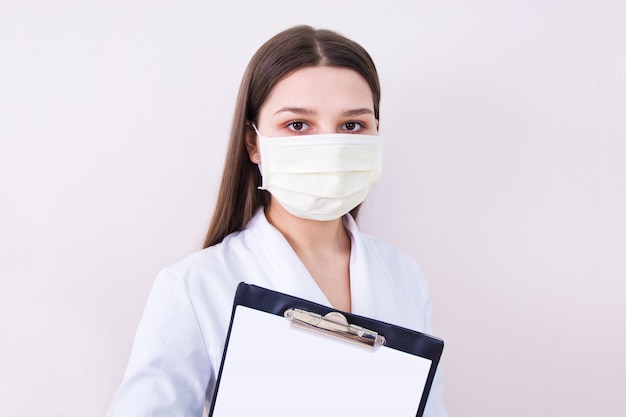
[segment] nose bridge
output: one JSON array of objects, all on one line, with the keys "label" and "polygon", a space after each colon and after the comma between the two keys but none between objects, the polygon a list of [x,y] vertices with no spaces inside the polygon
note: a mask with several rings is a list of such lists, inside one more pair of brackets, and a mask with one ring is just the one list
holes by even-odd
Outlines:
[{"label": "nose bridge", "polygon": [[337,133],[337,123],[336,119],[334,115],[332,115],[330,111],[325,111],[320,113],[318,125],[318,134],[326,134]]}]

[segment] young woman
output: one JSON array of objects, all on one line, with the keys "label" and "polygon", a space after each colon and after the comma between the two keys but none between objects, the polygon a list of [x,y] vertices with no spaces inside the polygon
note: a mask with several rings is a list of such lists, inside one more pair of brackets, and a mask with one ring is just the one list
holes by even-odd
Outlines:
[{"label": "young woman", "polygon": [[[342,310],[431,334],[429,288],[416,264],[397,249],[359,231],[356,222],[359,206],[380,174],[382,159],[382,140],[378,135],[380,88],[375,65],[363,47],[334,32],[299,25],[274,36],[255,53],[243,78],[235,110],[228,153],[217,205],[203,250],[162,271],[156,280],[136,335],[134,346],[124,379],[110,407],[109,416],[201,416],[203,407],[211,402],[231,313],[232,303],[237,284],[242,281],[306,299]],[[440,400],[444,385],[439,375],[435,378],[424,416],[448,416]]]}]

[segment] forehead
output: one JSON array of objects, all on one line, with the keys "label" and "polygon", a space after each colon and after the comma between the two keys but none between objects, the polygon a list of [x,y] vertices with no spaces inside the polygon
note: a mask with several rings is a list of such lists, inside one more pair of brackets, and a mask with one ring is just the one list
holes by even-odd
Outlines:
[{"label": "forehead", "polygon": [[261,112],[265,110],[273,112],[283,107],[288,106],[311,108],[313,110],[346,110],[346,108],[374,108],[373,95],[370,87],[366,80],[358,73],[352,69],[323,66],[300,68],[281,80],[275,85],[262,107]]}]

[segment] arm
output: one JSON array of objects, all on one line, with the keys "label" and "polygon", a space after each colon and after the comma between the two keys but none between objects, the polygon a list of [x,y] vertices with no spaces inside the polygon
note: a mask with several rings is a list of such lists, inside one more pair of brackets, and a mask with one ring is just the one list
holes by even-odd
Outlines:
[{"label": "arm", "polygon": [[201,416],[204,404],[206,389],[212,370],[204,339],[192,304],[183,282],[166,269],[157,276],[136,334],[130,360],[122,382],[110,406],[107,417],[118,417]]}]

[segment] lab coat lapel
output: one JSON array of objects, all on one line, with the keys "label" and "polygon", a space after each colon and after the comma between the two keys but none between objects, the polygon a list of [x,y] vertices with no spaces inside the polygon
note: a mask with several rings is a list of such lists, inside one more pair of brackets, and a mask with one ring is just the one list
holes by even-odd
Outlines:
[{"label": "lab coat lapel", "polygon": [[[282,234],[267,221],[261,208],[248,224],[247,237],[248,243],[256,257],[266,281],[270,282],[275,290],[331,307],[330,303],[297,255]],[[379,271],[380,267],[376,259],[369,259],[368,253],[356,223],[350,215],[345,215],[343,221],[351,237],[350,277],[352,313],[368,317],[375,317],[377,303],[375,296],[376,275],[386,273]]]},{"label": "lab coat lapel", "polygon": [[330,306],[329,302],[293,249],[281,233],[268,222],[261,208],[250,222],[248,227],[249,231],[250,244],[265,277],[274,287],[278,291],[325,305]]},{"label": "lab coat lapel", "polygon": [[350,275],[351,297],[352,313],[363,316],[370,317],[375,317],[377,308],[374,288],[377,269],[376,259],[371,259],[367,255],[366,248],[354,219],[350,215],[346,215],[343,220],[344,224],[351,236]]}]

